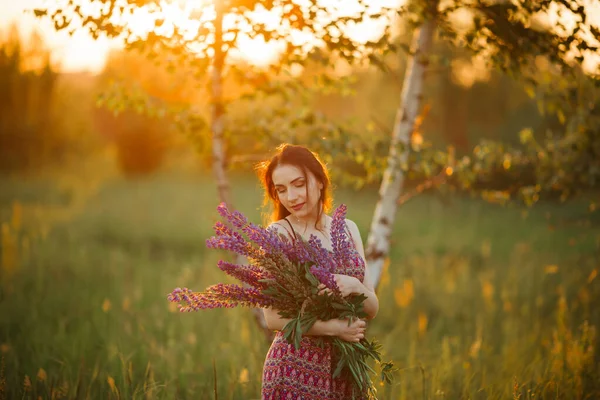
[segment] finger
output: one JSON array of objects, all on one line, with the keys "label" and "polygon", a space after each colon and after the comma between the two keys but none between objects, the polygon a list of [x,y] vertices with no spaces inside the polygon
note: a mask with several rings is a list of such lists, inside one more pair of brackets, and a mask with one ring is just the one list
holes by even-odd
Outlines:
[{"label": "finger", "polygon": [[361,328],[366,328],[366,323],[362,320],[356,320],[354,324],[355,327],[360,329]]}]

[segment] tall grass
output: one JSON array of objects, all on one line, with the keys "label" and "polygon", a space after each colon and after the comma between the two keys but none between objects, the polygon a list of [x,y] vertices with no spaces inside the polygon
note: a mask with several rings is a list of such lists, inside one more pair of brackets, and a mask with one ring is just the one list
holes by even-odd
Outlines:
[{"label": "tall grass", "polygon": [[[203,245],[217,216],[214,184],[198,177],[163,175],[137,182],[115,180],[106,184],[81,212],[68,221],[48,227],[25,216],[28,203],[69,204],[49,183],[4,181],[0,204],[2,227],[2,271],[0,275],[0,354],[4,368],[0,374],[0,397],[14,398],[214,399],[248,399],[259,399],[262,365],[268,346],[247,310],[215,310],[181,315],[166,300],[166,294],[178,285],[198,289],[225,279],[215,263],[223,255]],[[386,353],[400,368],[394,385],[380,388],[380,399],[600,399],[599,353],[596,336],[599,323],[600,278],[596,277],[600,259],[599,246],[600,231],[581,202],[565,205],[541,205],[524,215],[523,209],[498,207],[475,200],[454,198],[448,203],[423,195],[402,206],[394,229],[392,253],[379,288],[381,311],[368,330],[380,339]],[[349,217],[357,222],[365,239],[376,199],[376,191],[336,192],[336,202],[349,204]],[[261,194],[253,177],[237,176],[234,182],[235,205],[258,222]]]}]

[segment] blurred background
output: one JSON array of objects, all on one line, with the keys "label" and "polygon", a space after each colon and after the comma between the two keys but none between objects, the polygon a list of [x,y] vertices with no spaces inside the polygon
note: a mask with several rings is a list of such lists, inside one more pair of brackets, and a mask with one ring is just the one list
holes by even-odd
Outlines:
[{"label": "blurred background", "polygon": [[[210,73],[191,72],[189,64],[177,61],[170,67],[129,49],[118,38],[94,37],[86,29],[58,30],[51,19],[37,19],[32,11],[45,3],[25,0],[0,2],[0,359],[0,399],[37,398],[259,399],[263,360],[270,345],[248,310],[214,310],[181,315],[165,296],[178,285],[198,290],[227,279],[215,263],[226,255],[205,248],[221,199],[214,176],[211,137],[211,86],[203,83]],[[404,188],[415,195],[399,206],[391,240],[391,249],[377,289],[382,309],[368,330],[383,343],[383,353],[399,367],[395,383],[381,388],[381,399],[600,399],[598,328],[600,292],[600,219],[596,181],[598,174],[600,96],[590,77],[596,69],[598,57],[591,53],[574,68],[577,79],[557,74],[546,57],[535,57],[526,80],[485,63],[485,59],[436,36],[431,48],[437,63],[425,80],[422,122],[411,138],[411,145],[471,159],[471,187],[450,184],[422,190],[439,168],[434,158],[417,157]],[[231,73],[223,76],[221,99],[227,115],[223,135],[232,203],[255,222],[263,221],[262,192],[252,168],[283,142],[303,143],[318,151],[330,166],[335,187],[334,204],[348,204],[348,217],[357,223],[366,243],[389,148],[409,54],[385,54],[386,68],[374,63],[349,63],[337,68],[311,61],[282,80],[270,68],[278,62],[277,48],[248,37],[228,60]],[[292,102],[263,95],[265,79],[306,89]],[[393,18],[392,42],[410,43],[414,29],[404,18]],[[537,188],[534,200],[510,199],[516,188]],[[537,139],[535,150],[551,156],[527,160],[526,138]],[[377,24],[356,28],[358,38],[381,30]],[[587,3],[590,19],[597,22],[600,9]],[[561,192],[544,189],[559,181]],[[238,80],[240,73],[251,77],[252,84]],[[147,21],[140,17],[140,33]],[[398,6],[394,2],[372,4]]]}]

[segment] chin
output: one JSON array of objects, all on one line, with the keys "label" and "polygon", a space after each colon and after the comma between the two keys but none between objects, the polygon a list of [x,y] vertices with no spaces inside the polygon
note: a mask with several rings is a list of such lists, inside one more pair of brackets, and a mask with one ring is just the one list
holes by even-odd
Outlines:
[{"label": "chin", "polygon": [[298,211],[296,211],[291,208],[287,210],[290,211],[290,214],[295,217],[298,218],[305,217],[306,215],[306,211],[305,213],[304,207],[302,210]]},{"label": "chin", "polygon": [[304,207],[303,209],[298,212],[292,212],[293,215],[298,218],[305,218],[310,216],[311,214],[312,213],[308,212],[307,207]]},{"label": "chin", "polygon": [[291,215],[297,218],[301,218],[306,216],[306,213],[302,211],[298,212],[296,212],[292,210]]}]

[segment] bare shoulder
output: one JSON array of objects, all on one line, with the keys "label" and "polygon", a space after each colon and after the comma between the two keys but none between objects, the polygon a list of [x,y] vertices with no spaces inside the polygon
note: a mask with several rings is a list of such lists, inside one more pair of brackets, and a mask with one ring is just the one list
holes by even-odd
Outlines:
[{"label": "bare shoulder", "polygon": [[272,222],[267,226],[267,229],[274,229],[279,233],[284,233],[285,231],[283,225],[282,227],[283,219],[278,221]]},{"label": "bare shoulder", "polygon": [[346,223],[351,236],[353,241],[358,249],[362,252],[363,246],[362,237],[360,233],[360,231],[356,223],[350,219],[346,219]]},{"label": "bare shoulder", "polygon": [[357,225],[354,221],[350,219],[345,219],[346,223],[352,235],[358,235],[359,238],[360,236],[360,232]]},{"label": "bare shoulder", "polygon": [[362,240],[359,229],[356,223],[350,219],[346,219],[346,223],[351,236],[356,248],[362,257],[365,258],[363,241]]},{"label": "bare shoulder", "polygon": [[290,237],[290,233],[288,229],[285,226],[287,223],[285,219],[282,219],[271,223],[266,227],[268,228],[275,229],[276,232],[287,237]]}]

